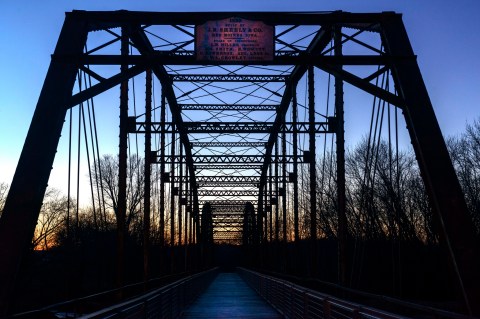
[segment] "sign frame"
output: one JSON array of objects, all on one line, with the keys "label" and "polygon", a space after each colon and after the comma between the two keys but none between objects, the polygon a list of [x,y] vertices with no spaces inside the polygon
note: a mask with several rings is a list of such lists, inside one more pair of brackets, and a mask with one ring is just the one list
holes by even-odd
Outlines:
[{"label": "sign frame", "polygon": [[195,51],[195,57],[197,61],[205,61],[223,63],[240,62],[238,63],[259,62],[272,62],[275,56],[275,27],[258,20],[250,20],[239,17],[230,17],[220,20],[209,20],[202,24],[195,25],[195,35],[194,39]]}]

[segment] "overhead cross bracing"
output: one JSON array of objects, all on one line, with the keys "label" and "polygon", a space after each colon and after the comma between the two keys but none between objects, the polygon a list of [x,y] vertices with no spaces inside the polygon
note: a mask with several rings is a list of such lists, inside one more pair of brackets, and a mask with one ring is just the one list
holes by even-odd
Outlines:
[{"label": "overhead cross bracing", "polygon": [[[189,133],[209,133],[213,134],[236,133],[250,134],[259,133],[269,133],[272,131],[274,123],[272,122],[239,122],[187,122],[184,123],[186,131]],[[330,118],[328,122],[318,122],[314,123],[316,133],[329,133],[334,132],[335,124],[334,118]],[[170,123],[165,123],[162,127],[162,123],[150,123],[150,129],[152,133],[169,133],[174,132],[172,128],[174,124]],[[146,129],[146,122],[132,122],[131,124],[129,133],[145,133]],[[295,124],[296,133],[309,133],[309,123],[305,122],[299,122]],[[294,124],[290,122],[286,122],[281,125],[281,130],[291,134],[294,128]]]},{"label": "overhead cross bracing", "polygon": [[179,107],[183,110],[188,110],[211,111],[276,111],[279,105],[274,105],[262,104],[258,105],[254,104],[235,104],[231,105],[221,104],[180,104]]}]

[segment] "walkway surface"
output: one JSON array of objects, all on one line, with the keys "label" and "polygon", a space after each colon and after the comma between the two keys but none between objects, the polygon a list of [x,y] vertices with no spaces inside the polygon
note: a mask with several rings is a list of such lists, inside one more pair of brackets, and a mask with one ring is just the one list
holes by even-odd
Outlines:
[{"label": "walkway surface", "polygon": [[220,273],[202,295],[188,308],[184,312],[182,318],[276,318],[283,318],[280,314],[265,301],[251,288],[244,282],[238,274],[234,273]]}]

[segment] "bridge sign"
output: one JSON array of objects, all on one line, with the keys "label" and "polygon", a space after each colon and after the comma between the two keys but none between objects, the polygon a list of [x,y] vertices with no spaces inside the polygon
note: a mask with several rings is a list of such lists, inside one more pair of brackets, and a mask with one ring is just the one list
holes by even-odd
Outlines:
[{"label": "bridge sign", "polygon": [[273,60],[274,54],[274,27],[266,24],[260,21],[254,21],[236,17],[233,17],[221,20],[209,21],[201,25],[197,25],[195,29],[195,43],[196,59],[200,61],[242,62],[255,61],[269,61]]}]

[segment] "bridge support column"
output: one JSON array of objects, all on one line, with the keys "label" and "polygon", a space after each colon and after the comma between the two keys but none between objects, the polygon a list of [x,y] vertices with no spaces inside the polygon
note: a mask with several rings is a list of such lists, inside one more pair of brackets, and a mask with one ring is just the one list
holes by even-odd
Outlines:
[{"label": "bridge support column", "polygon": [[[0,316],[5,315],[8,311],[18,270],[21,264],[23,256],[27,251],[31,242],[47,185],[66,114],[67,109],[71,96],[77,73],[77,65],[53,60],[50,65],[20,157],[5,204],[0,224],[0,255],[3,259],[0,263]],[[59,55],[74,55],[82,53],[87,37],[88,31],[85,23],[76,19],[71,15],[67,14],[54,54]]]},{"label": "bridge support column", "polygon": [[465,202],[464,196],[453,166],[430,100],[400,15],[393,15],[382,22],[382,35],[386,50],[391,56],[404,58],[393,60],[392,71],[397,89],[406,103],[403,109],[407,127],[429,198],[441,229],[441,238],[450,256],[452,268],[456,273],[460,288],[463,294],[466,306],[474,315],[480,315],[480,273],[479,248],[476,243],[475,230]]}]

